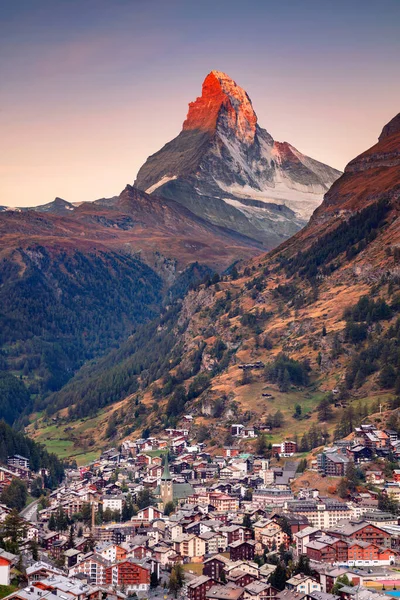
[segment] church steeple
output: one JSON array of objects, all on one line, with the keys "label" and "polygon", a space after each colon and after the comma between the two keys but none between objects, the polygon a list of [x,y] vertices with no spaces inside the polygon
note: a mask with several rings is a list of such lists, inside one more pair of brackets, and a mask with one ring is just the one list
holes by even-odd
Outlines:
[{"label": "church steeple", "polygon": [[172,480],[172,479],[169,468],[168,457],[168,452],[165,456],[164,461],[164,469],[163,473],[161,477],[161,480],[164,481]]},{"label": "church steeple", "polygon": [[160,486],[160,495],[164,506],[169,502],[173,502],[173,484],[172,479],[169,468],[168,461],[168,454],[166,454],[164,461],[164,469],[163,473],[161,477]]}]

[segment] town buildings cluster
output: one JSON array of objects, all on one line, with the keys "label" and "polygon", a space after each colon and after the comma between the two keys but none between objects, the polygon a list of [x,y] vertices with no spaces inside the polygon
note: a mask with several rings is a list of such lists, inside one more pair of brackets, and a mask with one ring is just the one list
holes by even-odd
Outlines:
[{"label": "town buildings cluster", "polygon": [[[193,442],[194,419],[187,414],[179,428],[166,430],[158,436],[124,441],[120,448],[111,448],[86,467],[67,469],[64,484],[51,493],[27,520],[21,547],[25,553],[27,585],[11,594],[9,599],[34,600],[42,598],[69,600],[122,599],[128,596],[148,597],[159,585],[167,597],[171,571],[181,564],[185,572],[185,583],[179,593],[191,600],[247,600],[336,600],[338,592],[345,600],[352,597],[354,587],[343,585],[343,591],[333,587],[343,574],[358,590],[360,600],[366,586],[400,585],[400,572],[392,568],[398,561],[400,549],[400,527],[396,516],[378,509],[378,496],[400,498],[400,470],[394,470],[392,477],[385,476],[383,469],[368,467],[377,457],[397,456],[399,442],[395,433],[367,425],[356,428],[353,439],[340,441],[330,448],[325,448],[309,466],[317,474],[339,478],[345,476],[348,464],[361,465],[372,489],[354,490],[346,501],[333,494],[325,495],[310,486],[294,486],[297,476],[296,443],[287,439],[273,446],[274,466],[266,459],[241,450],[238,439],[219,455],[210,454],[206,445]],[[32,482],[28,460],[14,455],[0,471],[0,482],[4,486],[16,477]],[[285,555],[290,555],[293,566],[306,560],[310,572],[294,572],[280,587],[272,577]],[[0,549],[0,585],[9,585],[18,556]],[[234,438],[252,438],[252,430],[235,424]],[[33,541],[39,546],[39,558],[35,561],[28,553]],[[0,522],[6,520],[11,509],[0,504]]]}]

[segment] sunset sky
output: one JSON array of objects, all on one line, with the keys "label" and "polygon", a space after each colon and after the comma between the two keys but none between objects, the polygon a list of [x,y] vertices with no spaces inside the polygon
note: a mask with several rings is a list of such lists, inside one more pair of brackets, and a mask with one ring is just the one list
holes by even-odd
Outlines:
[{"label": "sunset sky", "polygon": [[187,104],[200,94],[202,81],[212,69],[224,71],[248,92],[260,123],[277,140],[288,141],[304,153],[342,170],[349,160],[375,142],[384,124],[400,111],[400,0],[194,0],[0,0],[0,205],[25,206],[46,203],[59,196],[73,202],[117,195],[127,183],[133,183],[140,166],[150,155],[179,133],[187,112]]}]

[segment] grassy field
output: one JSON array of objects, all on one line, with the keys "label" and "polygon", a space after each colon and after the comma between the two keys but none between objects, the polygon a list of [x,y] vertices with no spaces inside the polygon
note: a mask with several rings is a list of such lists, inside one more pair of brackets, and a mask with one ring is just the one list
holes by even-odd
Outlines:
[{"label": "grassy field", "polygon": [[163,449],[161,450],[147,451],[146,454],[153,457],[162,456],[166,454],[167,454],[168,450],[167,449]]},{"label": "grassy field", "polygon": [[74,427],[70,426],[72,429],[66,432],[63,425],[54,424],[45,426],[36,430],[32,430],[31,434],[35,441],[42,443],[48,451],[53,452],[61,459],[71,458],[76,460],[79,467],[99,457],[100,450],[89,449],[79,443],[79,437],[76,437],[78,433],[90,427],[87,421],[85,423],[77,422]]},{"label": "grassy field", "polygon": [[203,563],[188,563],[183,565],[183,568],[185,572],[192,573],[196,575],[202,575],[203,571]]},{"label": "grassy field", "polygon": [[16,586],[12,585],[8,586],[4,585],[0,585],[0,599],[4,598],[9,595],[16,591],[19,588]]}]

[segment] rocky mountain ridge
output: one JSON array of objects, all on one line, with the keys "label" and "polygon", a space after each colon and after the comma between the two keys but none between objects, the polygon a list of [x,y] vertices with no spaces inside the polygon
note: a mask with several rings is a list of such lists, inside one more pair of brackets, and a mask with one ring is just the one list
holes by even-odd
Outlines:
[{"label": "rocky mountain ridge", "polygon": [[135,185],[146,192],[174,199],[215,224],[222,224],[263,242],[267,248],[272,248],[304,226],[330,186],[339,177],[340,172],[304,155],[287,142],[276,142],[268,132],[260,127],[250,99],[245,91],[223,72],[213,71],[203,80],[202,95],[189,105],[189,111],[180,134],[147,160],[138,173]]},{"label": "rocky mountain ridge", "polygon": [[178,271],[197,261],[217,270],[224,270],[236,260],[246,258],[261,252],[262,246],[251,239],[226,228],[213,225],[172,200],[151,196],[129,185],[117,197],[75,205],[59,198],[45,205],[29,209],[6,210],[0,213],[0,252],[6,256],[15,249],[38,245],[66,250],[78,248],[85,251],[110,250],[137,257],[153,268],[157,257],[164,256],[167,261],[174,261]]}]

